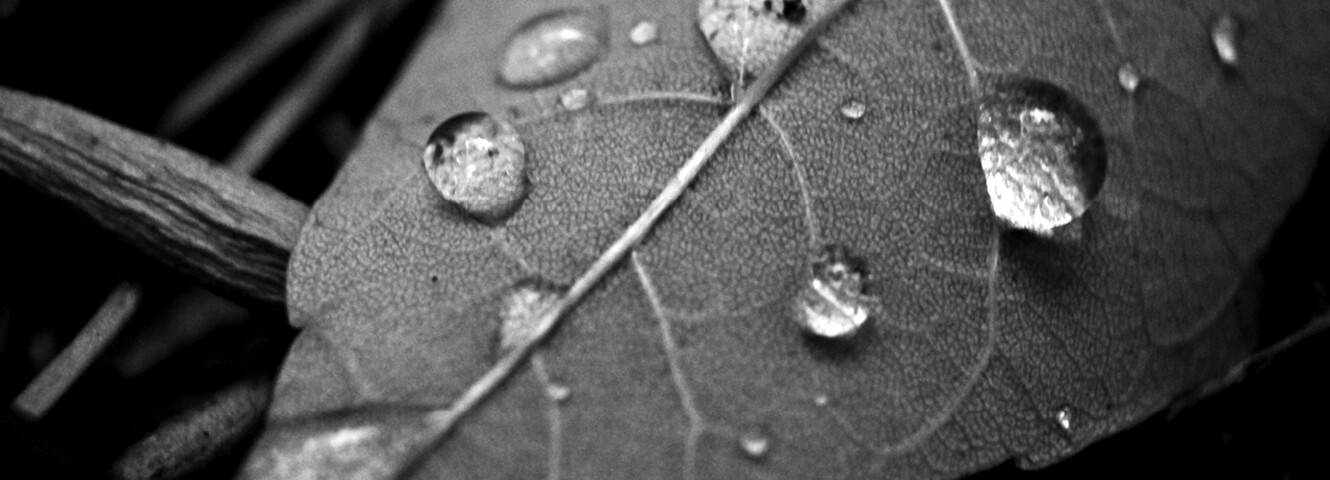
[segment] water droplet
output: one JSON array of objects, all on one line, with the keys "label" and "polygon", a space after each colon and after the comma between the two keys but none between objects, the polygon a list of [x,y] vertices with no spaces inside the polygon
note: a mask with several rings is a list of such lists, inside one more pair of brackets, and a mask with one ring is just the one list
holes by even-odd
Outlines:
[{"label": "water droplet", "polygon": [[565,91],[560,95],[559,100],[561,106],[567,110],[574,111],[582,109],[589,105],[593,100],[593,96],[588,90],[581,88],[573,88]]},{"label": "water droplet", "polygon": [[1133,93],[1139,88],[1141,81],[1141,74],[1133,64],[1128,62],[1122,64],[1117,72],[1117,76],[1119,84],[1124,91],[1128,93]]},{"label": "water droplet", "polygon": [[815,19],[825,14],[826,2],[810,2],[802,0],[700,0],[698,10],[698,26],[718,59],[739,79],[741,84],[765,71],[785,52],[795,45]]},{"label": "water droplet", "polygon": [[1069,407],[1063,407],[1056,411],[1054,417],[1059,427],[1065,431],[1070,432],[1073,426],[1073,413]]},{"label": "water droplet", "polygon": [[606,13],[604,9],[574,9],[554,11],[537,17],[523,24],[508,41],[499,71],[499,79],[510,87],[528,88],[542,86],[568,79],[585,70],[599,59],[605,50],[606,40]]},{"label": "water droplet", "polygon": [[629,33],[630,40],[634,45],[641,46],[652,43],[658,38],[658,27],[654,22],[646,21],[641,21],[632,28]]},{"label": "water droplet", "polygon": [[842,116],[848,119],[855,120],[861,119],[866,114],[867,108],[865,104],[856,100],[848,100],[841,105],[839,109]]},{"label": "water droplet", "polygon": [[1237,42],[1241,33],[1239,22],[1232,15],[1224,15],[1217,19],[1211,27],[1211,38],[1216,54],[1222,64],[1228,67],[1234,67],[1238,66],[1239,56]]},{"label": "water droplet", "polygon": [[[535,339],[541,314],[561,298],[566,288],[545,279],[537,277],[528,277],[517,282],[505,296],[501,307],[500,350],[507,351],[521,346]],[[551,390],[551,397],[555,396]]]},{"label": "water droplet", "polygon": [[862,261],[851,256],[847,249],[838,245],[825,246],[811,265],[811,274],[795,299],[795,319],[805,332],[816,337],[830,339],[843,339],[855,335],[868,320],[870,307],[877,299],[862,293],[862,285],[865,274]]},{"label": "water droplet", "polygon": [[456,115],[441,123],[429,136],[423,155],[424,168],[431,182],[444,198],[476,218],[489,222],[501,220],[514,212],[525,198],[528,187],[526,176],[525,148],[515,129],[507,123],[480,112],[469,112]]},{"label": "water droplet", "polygon": [[829,404],[829,400],[828,396],[824,395],[817,395],[814,399],[815,405],[820,406],[825,406]]},{"label": "water droplet", "polygon": [[547,388],[547,395],[556,402],[561,403],[569,398],[571,394],[571,390],[569,387],[555,383],[551,383]]},{"label": "water droplet", "polygon": [[1002,221],[1013,227],[1049,236],[1054,228],[1070,223],[1084,213],[1103,185],[1107,164],[1103,137],[1097,123],[1085,107],[1062,88],[1042,81],[1024,80],[999,85],[995,92],[980,100],[978,110],[978,149],[993,210]]},{"label": "water droplet", "polygon": [[251,449],[242,478],[382,478],[399,468],[428,446],[441,425],[430,411],[401,407],[377,407],[373,409],[360,409],[269,423],[264,434]]},{"label": "water droplet", "polygon": [[759,432],[751,431],[742,434],[739,439],[739,445],[743,452],[749,457],[755,459],[760,459],[768,452],[771,446],[769,438]]}]

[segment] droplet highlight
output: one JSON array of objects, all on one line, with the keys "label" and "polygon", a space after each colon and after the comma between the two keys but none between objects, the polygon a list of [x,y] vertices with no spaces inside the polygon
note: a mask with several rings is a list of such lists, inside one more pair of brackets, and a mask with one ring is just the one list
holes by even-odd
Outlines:
[{"label": "droplet highlight", "polygon": [[561,403],[567,400],[571,395],[571,389],[565,385],[553,383],[547,387],[547,395],[556,402]]},{"label": "droplet highlight", "polygon": [[644,46],[652,43],[656,41],[658,37],[658,27],[656,23],[648,21],[641,21],[632,27],[629,33],[629,38],[632,44],[638,46]]},{"label": "droplet highlight", "polygon": [[853,257],[845,247],[838,245],[827,245],[811,263],[811,273],[796,296],[794,304],[794,318],[806,334],[822,339],[843,339],[851,337],[858,333],[868,320],[870,309],[876,298],[863,294],[863,282],[866,275],[862,260]]},{"label": "droplet highlight", "polygon": [[[541,315],[561,298],[567,289],[563,286],[539,277],[529,277],[519,281],[503,296],[500,314],[501,319],[499,347],[502,353],[522,346],[536,339]],[[550,394],[553,399],[555,392],[551,388]]]},{"label": "droplet highlight", "polygon": [[1063,431],[1068,432],[1072,430],[1074,420],[1072,410],[1068,407],[1064,407],[1057,410],[1054,414],[1054,418],[1057,424]]},{"label": "droplet highlight", "polygon": [[1003,83],[991,94],[980,100],[978,110],[978,148],[992,208],[997,217],[1009,226],[1043,235],[1051,235],[1053,230],[1083,215],[1102,187],[1106,173],[1107,163],[1103,137],[1097,123],[1084,105],[1058,86],[1034,79]]},{"label": "droplet highlight", "polygon": [[516,130],[509,124],[482,112],[467,112],[449,118],[436,127],[428,138],[423,154],[423,165],[430,181],[443,198],[475,218],[492,223],[506,218],[513,213],[526,197],[528,189],[525,148]]},{"label": "droplet highlight", "polygon": [[829,405],[829,400],[828,396],[824,395],[817,395],[814,399],[814,404],[821,407]]},{"label": "droplet highlight", "polygon": [[593,102],[593,96],[588,90],[581,88],[573,88],[565,91],[560,95],[559,100],[561,106],[565,109],[571,111],[576,111],[585,108]]},{"label": "droplet highlight", "polygon": [[603,55],[607,46],[606,11],[602,8],[559,10],[536,17],[520,26],[506,44],[499,69],[499,78],[502,83],[516,88],[533,88],[559,82],[570,78],[587,69]]},{"label": "droplet highlight", "polygon": [[826,2],[813,2],[806,0],[700,0],[698,10],[698,26],[719,61],[743,84],[765,71],[785,52],[794,46],[816,19],[825,14]]},{"label": "droplet highlight", "polygon": [[760,432],[752,431],[743,433],[739,439],[739,445],[744,454],[752,459],[760,459],[766,455],[771,447],[771,440]]},{"label": "droplet highlight", "polygon": [[1239,58],[1238,42],[1241,32],[1239,23],[1236,18],[1230,15],[1225,15],[1220,17],[1212,24],[1210,34],[1216,56],[1222,64],[1230,68],[1238,66]]},{"label": "droplet highlight", "polygon": [[1133,63],[1128,62],[1121,65],[1118,70],[1117,75],[1119,86],[1128,94],[1133,93],[1139,88],[1142,80],[1140,73]]},{"label": "droplet highlight", "polygon": [[839,111],[844,118],[852,120],[858,120],[863,118],[867,111],[867,106],[863,103],[856,100],[848,100],[840,105]]}]

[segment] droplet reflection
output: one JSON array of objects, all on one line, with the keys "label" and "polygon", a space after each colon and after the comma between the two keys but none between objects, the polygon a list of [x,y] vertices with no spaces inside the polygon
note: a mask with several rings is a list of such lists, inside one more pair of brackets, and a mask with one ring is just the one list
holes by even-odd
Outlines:
[{"label": "droplet reflection", "polygon": [[818,338],[831,339],[844,339],[855,335],[868,320],[871,305],[877,300],[862,293],[865,272],[862,261],[851,256],[847,249],[839,245],[829,245],[823,248],[811,265],[811,273],[794,299],[794,319],[807,334]]},{"label": "droplet reflection", "polygon": [[522,25],[510,39],[505,47],[499,70],[499,79],[506,85],[521,88],[533,88],[565,80],[585,70],[600,58],[606,48],[606,12],[602,9],[576,9],[555,11],[535,18]]},{"label": "droplet reflection", "polygon": [[481,112],[468,112],[453,116],[443,122],[429,135],[422,157],[424,168],[430,181],[445,200],[456,205],[474,217],[487,222],[500,221],[515,211],[526,196],[528,186],[526,176],[525,148],[515,129],[507,123]]},{"label": "droplet reflection", "polygon": [[632,44],[639,46],[643,46],[655,42],[658,36],[658,27],[654,22],[646,21],[641,21],[632,28],[629,33],[629,38]]},{"label": "droplet reflection", "polygon": [[1221,63],[1230,68],[1237,66],[1239,61],[1238,40],[1241,32],[1239,22],[1232,15],[1224,15],[1217,19],[1211,27],[1211,38],[1215,53]]},{"label": "droplet reflection", "polygon": [[746,456],[752,459],[759,459],[765,456],[771,447],[770,439],[761,433],[756,431],[750,431],[742,434],[739,439],[739,446]]},{"label": "droplet reflection", "polygon": [[[501,351],[507,351],[521,346],[535,339],[541,315],[562,296],[566,288],[540,277],[528,277],[516,283],[503,298],[500,313],[501,319],[499,345]],[[556,397],[553,387],[550,393],[551,397]]]},{"label": "droplet reflection", "polygon": [[1005,223],[1013,227],[1049,236],[1054,228],[1067,224],[1084,213],[1103,185],[1107,164],[1104,141],[1097,123],[1082,104],[1061,88],[1046,82],[1031,80],[1022,80],[999,85],[993,93],[980,100],[978,111],[978,147],[993,211]]}]

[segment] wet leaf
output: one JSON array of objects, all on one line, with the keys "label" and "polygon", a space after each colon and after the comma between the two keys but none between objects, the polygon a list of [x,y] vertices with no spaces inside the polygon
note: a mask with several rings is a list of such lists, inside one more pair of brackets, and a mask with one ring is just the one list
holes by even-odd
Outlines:
[{"label": "wet leaf", "polygon": [[[461,420],[412,471],[422,478],[826,478],[955,477],[1016,457],[1026,466],[1049,463],[1165,407],[1176,395],[1243,360],[1255,343],[1246,274],[1288,209],[1305,187],[1330,121],[1330,7],[1314,0],[1273,2],[1008,2],[863,0],[839,15],[721,147],[693,186],[634,251],[578,304],[530,362]],[[495,81],[507,38],[531,19],[568,6],[561,3],[451,1],[404,78],[366,131],[357,153],[316,207],[293,259],[289,289],[292,318],[302,328],[277,388],[268,435],[284,439],[324,414],[375,405],[445,408],[493,366],[504,295],[516,280],[532,276],[572,284],[640,212],[725,115],[732,79],[697,29],[696,2],[618,2],[606,7],[607,48],[586,70],[552,85],[518,91]],[[1106,182],[1088,211],[1047,238],[1000,229],[991,211],[976,145],[976,101],[1001,82],[1030,79],[1057,84],[1085,106],[1103,132],[1108,161]],[[526,144],[531,189],[523,205],[500,225],[477,222],[442,203],[418,161],[433,126],[466,110],[488,112],[511,121]],[[872,322],[847,342],[822,342],[802,334],[790,304],[807,280],[808,262],[827,244],[845,245],[864,261],[863,294],[876,298]],[[1225,15],[1239,22],[1236,67],[1216,59],[1210,27]],[[656,42],[634,46],[629,31],[643,19],[657,24]],[[584,88],[596,101],[578,110],[561,108],[560,94]],[[1134,67],[1136,86],[1124,92],[1118,70],[1127,62]],[[846,119],[841,106],[860,101],[868,115]]]}]

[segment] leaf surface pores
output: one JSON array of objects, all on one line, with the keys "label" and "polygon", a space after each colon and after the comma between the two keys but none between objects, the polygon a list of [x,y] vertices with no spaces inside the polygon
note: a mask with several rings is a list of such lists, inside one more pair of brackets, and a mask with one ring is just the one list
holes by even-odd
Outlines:
[{"label": "leaf surface pores", "polygon": [[[1242,282],[1277,224],[1304,187],[1327,129],[1329,67],[1314,45],[1330,44],[1327,8],[1315,2],[1197,2],[1179,7],[1147,2],[860,1],[838,15],[721,147],[689,190],[639,245],[573,309],[527,364],[426,452],[414,471],[423,478],[761,478],[955,477],[1018,456],[1031,466],[1049,462],[1164,407],[1173,396],[1244,357],[1253,342]],[[526,20],[569,6],[558,2],[450,2],[400,83],[365,132],[357,152],[315,209],[294,256],[289,285],[292,320],[303,327],[278,384],[270,438],[335,411],[446,407],[495,364],[504,296],[525,277],[571,285],[643,210],[729,110],[730,78],[697,29],[697,3],[642,1],[597,6],[607,29],[602,57],[579,75],[540,88],[514,89],[495,81],[505,42]],[[975,102],[999,82],[1034,78],[1064,87],[1096,115],[1108,148],[1108,181],[1086,214],[1048,239],[997,229],[976,154]],[[483,110],[511,121],[526,145],[531,191],[519,210],[497,225],[478,222],[446,204],[429,183],[419,159],[431,129],[453,114]],[[834,243],[865,262],[864,294],[877,298],[870,325],[845,342],[807,338],[790,316],[814,255]],[[1228,13],[1244,22],[1237,71],[1215,60],[1209,22]],[[594,103],[574,111],[560,109],[559,94],[573,87],[593,92]],[[658,41],[632,45],[628,32],[641,20],[656,22]],[[1116,76],[1127,61],[1143,76],[1137,89],[1124,93]],[[852,119],[839,111],[850,100],[867,107]]]}]

